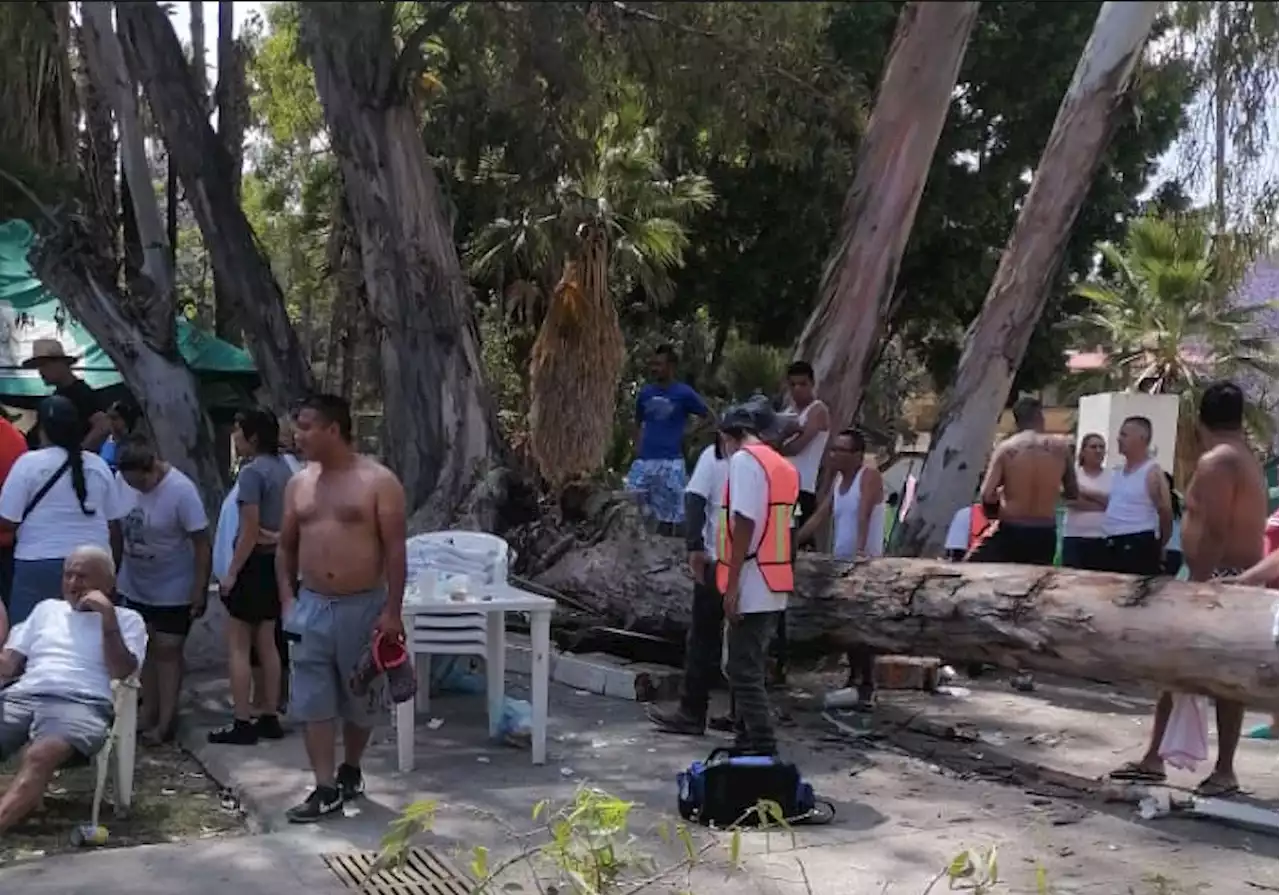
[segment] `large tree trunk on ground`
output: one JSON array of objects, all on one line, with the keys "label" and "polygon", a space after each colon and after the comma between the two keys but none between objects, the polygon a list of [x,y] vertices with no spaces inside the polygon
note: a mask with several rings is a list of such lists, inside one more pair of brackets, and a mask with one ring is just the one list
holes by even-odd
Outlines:
[{"label": "large tree trunk on ground", "polygon": [[[238,204],[241,197],[244,152],[243,147],[248,111],[246,52],[243,44],[234,37],[234,10],[231,0],[220,0],[218,7],[217,63],[218,79],[215,90],[215,102],[218,118],[218,135],[231,159],[229,172],[233,194]],[[218,337],[235,344],[241,344],[243,336],[235,314],[234,300],[215,272],[214,277],[215,311],[215,332]]]},{"label": "large tree trunk on ground", "polygon": [[120,4],[118,14],[126,58],[142,83],[198,223],[214,270],[225,287],[224,295],[235,295],[237,315],[251,336],[248,347],[277,412],[283,413],[312,390],[311,374],[297,336],[287,317],[283,296],[266,257],[235,196],[230,156],[206,119],[206,100],[197,89],[175,33],[164,12],[153,2]]},{"label": "large tree trunk on ground", "polygon": [[[945,656],[949,661],[980,661],[1118,683],[1141,682],[1237,700],[1273,711],[1277,701],[1277,652],[1271,637],[1274,593],[1257,589],[1028,566],[942,563],[927,560],[879,559],[854,565],[811,554],[801,554],[797,564],[797,593],[788,610],[788,649],[794,657],[837,654],[854,643],[866,643],[888,652]],[[682,544],[677,539],[626,541],[615,537],[583,550],[574,550],[534,580],[597,612],[616,625],[651,634],[680,636],[689,622],[692,595]]]},{"label": "large tree trunk on ground", "polygon": [[438,185],[422,144],[419,121],[408,99],[392,36],[393,4],[302,3],[302,39],[311,62],[361,249],[370,316],[379,329],[386,440],[382,451],[403,482],[411,512],[417,509],[419,525],[440,526],[450,522],[498,452],[496,420],[487,395],[467,285],[462,275]]},{"label": "large tree trunk on ground", "polygon": [[895,538],[895,552],[906,555],[934,555],[942,549],[946,529],[956,510],[972,501],[984,460],[992,446],[999,417],[1063,257],[1076,216],[1087,195],[1117,120],[1117,111],[1160,5],[1154,2],[1105,2],[1063,101],[1013,233],[978,318],[970,325],[957,375],[944,397],[911,511]]},{"label": "large tree trunk on ground", "polygon": [[833,426],[839,429],[853,422],[888,322],[898,271],[935,151],[948,112],[964,52],[979,6],[978,2],[910,2],[902,9],[869,126],[858,152],[855,178],[845,201],[837,246],[823,273],[819,299],[799,341],[795,356],[812,362],[821,392],[833,415]]}]

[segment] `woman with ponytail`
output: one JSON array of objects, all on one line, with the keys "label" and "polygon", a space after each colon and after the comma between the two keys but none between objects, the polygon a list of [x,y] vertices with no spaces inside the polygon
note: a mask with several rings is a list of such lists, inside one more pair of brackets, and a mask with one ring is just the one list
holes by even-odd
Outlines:
[{"label": "woman with ponytail", "polygon": [[92,545],[112,549],[112,525],[126,515],[130,509],[128,497],[107,465],[96,453],[81,450],[85,429],[74,404],[66,397],[54,396],[43,400],[37,413],[41,447],[23,455],[14,464],[0,491],[0,530],[16,530],[14,575],[8,610],[11,624],[21,623],[40,600],[60,597],[63,561],[78,547]]}]

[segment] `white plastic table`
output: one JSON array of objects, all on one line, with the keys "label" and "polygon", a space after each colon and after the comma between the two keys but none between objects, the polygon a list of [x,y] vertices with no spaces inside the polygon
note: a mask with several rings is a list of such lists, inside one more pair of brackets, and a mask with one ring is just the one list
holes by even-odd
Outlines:
[{"label": "white plastic table", "polygon": [[482,655],[485,659],[489,727],[490,737],[498,736],[503,712],[506,650],[505,615],[510,612],[528,612],[531,624],[532,730],[532,762],[537,765],[545,764],[549,681],[550,623],[556,602],[506,584],[459,601],[439,599],[404,601],[403,616],[407,642],[418,676],[418,697],[396,706],[396,717],[399,771],[406,772],[414,768],[414,729],[416,712],[429,710],[430,655]]}]

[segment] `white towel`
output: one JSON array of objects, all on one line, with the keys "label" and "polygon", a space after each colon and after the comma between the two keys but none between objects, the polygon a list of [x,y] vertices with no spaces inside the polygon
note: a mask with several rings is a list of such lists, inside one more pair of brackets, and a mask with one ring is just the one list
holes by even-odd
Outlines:
[{"label": "white towel", "polygon": [[1197,695],[1178,693],[1173,695],[1173,706],[1167,727],[1159,748],[1159,756],[1172,767],[1184,770],[1194,770],[1207,759],[1209,754],[1208,727],[1209,698]]}]

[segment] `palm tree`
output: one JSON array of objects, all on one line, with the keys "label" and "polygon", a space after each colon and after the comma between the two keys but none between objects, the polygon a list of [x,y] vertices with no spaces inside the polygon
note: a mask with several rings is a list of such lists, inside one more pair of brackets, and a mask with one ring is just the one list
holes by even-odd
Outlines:
[{"label": "palm tree", "polygon": [[619,377],[626,352],[614,298],[638,291],[658,305],[670,297],[673,286],[670,272],[681,265],[688,245],[687,224],[695,213],[710,206],[714,198],[708,179],[695,174],[669,179],[659,163],[657,132],[647,124],[642,106],[625,103],[605,117],[590,144],[586,162],[559,180],[542,206],[528,209],[514,219],[498,219],[480,231],[467,249],[466,259],[471,277],[519,297],[518,310],[532,323],[546,303],[530,359],[530,448],[544,477],[555,486],[598,469],[610,444]]},{"label": "palm tree", "polygon": [[1275,314],[1275,302],[1251,307],[1234,306],[1229,298],[1236,278],[1223,253],[1229,251],[1226,241],[1210,238],[1202,214],[1172,217],[1142,216],[1130,222],[1122,248],[1106,242],[1098,245],[1107,276],[1078,286],[1075,293],[1089,302],[1088,310],[1069,321],[1083,343],[1100,347],[1102,359],[1098,368],[1073,375],[1068,389],[1075,394],[1104,391],[1129,391],[1180,395],[1177,477],[1184,482],[1196,458],[1192,424],[1201,389],[1211,381],[1224,378],[1237,381],[1252,399],[1246,408],[1246,426],[1253,437],[1268,446],[1274,438],[1276,420],[1259,401],[1259,386],[1273,381],[1277,363],[1275,337],[1265,331],[1266,318]]}]

